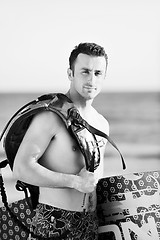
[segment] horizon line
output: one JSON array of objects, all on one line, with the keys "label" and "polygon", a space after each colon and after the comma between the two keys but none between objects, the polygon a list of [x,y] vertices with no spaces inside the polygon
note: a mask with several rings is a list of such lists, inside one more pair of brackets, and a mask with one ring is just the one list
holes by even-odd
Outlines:
[{"label": "horizon line", "polygon": [[[149,89],[145,90],[141,90],[143,89],[136,90],[132,89],[133,90],[128,90],[122,89],[124,90],[103,90],[97,95],[100,95],[102,93],[160,93],[160,89],[156,90],[156,89],[147,90]],[[45,92],[50,93],[61,93],[65,92],[64,90],[60,91],[59,90],[51,91],[1,91],[0,89],[0,94],[32,94],[47,93]]]}]

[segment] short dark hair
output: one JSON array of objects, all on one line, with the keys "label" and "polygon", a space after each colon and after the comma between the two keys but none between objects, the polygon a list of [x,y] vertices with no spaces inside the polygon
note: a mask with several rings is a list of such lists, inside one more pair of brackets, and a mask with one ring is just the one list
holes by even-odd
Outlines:
[{"label": "short dark hair", "polygon": [[75,46],[75,47],[72,51],[69,58],[69,66],[71,70],[74,70],[74,66],[77,56],[81,53],[86,54],[90,56],[104,56],[104,57],[106,61],[106,67],[108,64],[108,57],[103,47],[102,47],[97,44],[93,43],[81,43],[77,46]]}]

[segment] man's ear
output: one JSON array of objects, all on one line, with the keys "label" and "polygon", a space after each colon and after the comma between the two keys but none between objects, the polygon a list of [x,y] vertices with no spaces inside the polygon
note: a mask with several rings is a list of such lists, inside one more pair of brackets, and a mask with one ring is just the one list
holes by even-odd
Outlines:
[{"label": "man's ear", "polygon": [[71,82],[73,78],[73,72],[69,67],[67,70],[68,77]]}]

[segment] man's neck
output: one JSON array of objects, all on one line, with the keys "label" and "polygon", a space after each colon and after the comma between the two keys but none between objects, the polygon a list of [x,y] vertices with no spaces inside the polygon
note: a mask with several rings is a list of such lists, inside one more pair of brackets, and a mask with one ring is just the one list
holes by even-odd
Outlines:
[{"label": "man's neck", "polygon": [[75,94],[71,91],[68,91],[66,95],[67,96],[71,99],[74,104],[74,105],[79,111],[82,117],[88,116],[92,110],[93,109],[92,104],[93,100],[91,99],[87,100],[80,95]]}]

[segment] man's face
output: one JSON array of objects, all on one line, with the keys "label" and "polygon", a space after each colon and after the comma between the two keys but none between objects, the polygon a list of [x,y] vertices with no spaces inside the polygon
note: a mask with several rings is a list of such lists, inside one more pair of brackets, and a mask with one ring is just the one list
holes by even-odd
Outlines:
[{"label": "man's face", "polygon": [[72,71],[72,77],[71,82],[72,80],[72,86],[76,92],[77,92],[83,97],[86,99],[92,99],[101,91],[103,80],[105,79],[106,69],[106,61],[104,57],[99,57],[95,56],[95,57],[84,54],[80,53],[82,54],[79,54],[75,62],[74,69],[74,74]]}]

